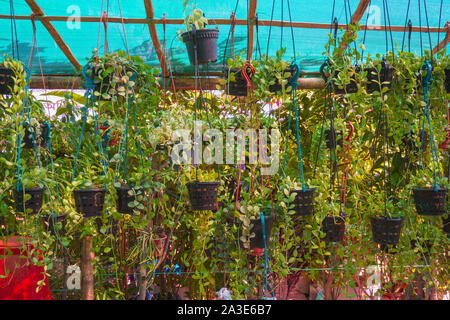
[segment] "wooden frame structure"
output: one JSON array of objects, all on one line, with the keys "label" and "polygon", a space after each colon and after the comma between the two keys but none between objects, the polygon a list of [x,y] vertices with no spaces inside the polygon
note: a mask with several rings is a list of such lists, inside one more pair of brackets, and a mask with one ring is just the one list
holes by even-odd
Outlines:
[{"label": "wooden frame structure", "polygon": [[[108,23],[141,24],[147,24],[152,41],[161,67],[162,81],[169,76],[167,61],[156,30],[156,25],[160,24],[175,25],[184,24],[184,19],[159,19],[154,17],[154,8],[151,0],[143,0],[145,6],[146,18],[134,18],[108,17]],[[32,17],[21,15],[13,17],[18,20],[25,20],[38,19],[47,30],[63,53],[77,70],[81,70],[82,66],[75,57],[66,43],[51,22],[56,21],[66,21],[70,18],[82,22],[101,22],[101,17],[46,16],[35,0],[25,0],[33,13]],[[71,88],[76,89],[81,87],[81,81],[78,76],[70,75],[45,75],[46,88],[55,89]],[[257,5],[257,0],[249,0],[248,19],[239,19],[235,20],[236,25],[248,25],[248,38],[247,59],[251,58],[254,45],[254,27]],[[258,20],[258,26],[265,27],[271,25],[275,27],[288,27],[298,28],[329,29],[331,24],[321,23],[294,22],[287,24],[282,21]],[[449,21],[444,28],[438,27],[426,28],[427,32],[435,33],[439,32],[446,33],[445,38],[433,49],[433,53],[440,51],[449,43],[450,39],[449,31],[450,27]],[[324,81],[320,78],[299,78],[299,89],[319,89],[324,87]],[[360,21],[370,4],[370,0],[360,0],[359,4],[351,18],[352,24]],[[175,80],[175,87],[182,90],[193,89],[194,85],[193,79],[178,76]],[[30,88],[42,88],[42,77],[32,76],[30,80]],[[208,19],[210,25],[231,25],[231,19]],[[221,76],[220,74],[208,78],[208,89],[215,89]],[[383,31],[385,27],[374,25],[363,25],[360,30],[377,31]],[[391,26],[392,32],[404,32],[405,26]],[[423,28],[412,26],[412,32],[422,32]],[[0,15],[0,19],[11,19],[11,15]],[[340,23],[339,28],[345,28],[348,26]],[[342,46],[341,50],[345,51],[345,46]]]}]

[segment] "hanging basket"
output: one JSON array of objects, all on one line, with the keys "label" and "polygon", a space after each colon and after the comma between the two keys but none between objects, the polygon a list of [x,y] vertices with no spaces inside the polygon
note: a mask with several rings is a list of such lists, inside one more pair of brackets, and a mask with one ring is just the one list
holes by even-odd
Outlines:
[{"label": "hanging basket", "polygon": [[18,190],[14,190],[14,195],[16,206],[16,212],[21,212],[27,212],[29,208],[31,210],[30,214],[38,214],[42,208],[43,202],[43,197],[45,188],[36,187],[36,188],[25,189],[25,193],[32,197],[24,202],[24,193],[23,189]]},{"label": "hanging basket", "polygon": [[[36,136],[36,130],[34,130],[34,135],[36,146],[36,147],[47,148],[47,141],[46,137],[48,136],[49,132],[49,128],[48,126],[44,124],[40,124],[40,134]],[[23,146],[21,147],[24,149],[34,149],[33,139],[33,135],[28,125],[26,125],[24,129],[25,131],[24,135],[22,139]]]},{"label": "hanging basket", "polygon": [[326,242],[339,242],[343,241],[345,233],[345,217],[341,216],[326,216],[322,222],[322,231],[327,234],[322,240]]},{"label": "hanging basket", "polygon": [[[265,249],[263,233],[262,222],[260,218],[250,220],[251,225],[253,225],[250,230],[250,234],[254,233],[254,237],[250,238],[250,250],[254,252],[258,252]],[[271,211],[263,211],[264,217],[265,230],[266,240],[266,245],[268,248],[273,222],[273,216]]]},{"label": "hanging basket", "polygon": [[59,230],[58,235],[64,235],[65,233],[65,225],[66,219],[68,215],[67,213],[63,213],[65,214],[57,215],[53,216],[53,215],[46,216],[42,216],[41,218],[44,224],[44,229],[46,232],[50,232],[53,236],[56,236],[57,231],[55,229],[55,225],[59,223],[62,223],[62,227],[60,231]]},{"label": "hanging basket", "polygon": [[436,191],[432,188],[421,188],[417,187],[413,189],[413,197],[416,209],[419,215],[432,216],[439,216],[443,215],[447,213],[447,188],[440,188]]},{"label": "hanging basket", "polygon": [[[324,71],[325,67],[326,67],[330,66],[329,65],[328,61],[321,65],[320,72],[326,84],[327,84],[331,82],[331,87],[334,93],[335,94],[356,93],[358,90],[358,86],[357,84],[355,75],[352,76],[349,83],[344,85],[343,84],[343,88],[339,88],[339,86],[333,79],[337,79],[340,72],[335,70],[334,72],[334,76],[333,75],[326,75]],[[359,73],[361,68],[357,65],[353,67],[355,72],[355,73]],[[330,81],[330,76],[333,76],[333,77]]]},{"label": "hanging basket", "polygon": [[311,189],[305,189],[305,191],[301,190],[293,190],[292,189],[291,194],[295,192],[296,196],[293,203],[294,205],[295,216],[305,216],[310,215],[313,213],[314,209],[314,193],[315,189],[313,188],[309,188]]},{"label": "hanging basket", "polygon": [[189,194],[189,198],[191,206],[193,211],[216,210],[217,208],[217,197],[219,182],[200,182],[196,181],[187,184]]},{"label": "hanging basket", "polygon": [[325,135],[326,145],[328,149],[332,149],[334,143],[334,146],[339,146],[343,147],[343,141],[342,134],[343,136],[342,130],[338,130],[336,133],[336,131],[333,127],[332,130],[328,129],[329,130],[325,130]]},{"label": "hanging basket", "polygon": [[383,245],[395,245],[398,243],[399,239],[404,218],[403,217],[399,218],[395,218],[377,217],[371,216],[370,218],[371,222],[373,239],[376,243]]},{"label": "hanging basket", "polygon": [[73,192],[74,200],[75,198],[76,211],[81,214],[85,217],[90,217],[101,216],[103,212],[104,202],[105,200],[106,190],[102,188],[98,188],[94,189],[88,189],[74,190]]},{"label": "hanging basket", "polygon": [[382,61],[382,65],[378,79],[378,72],[375,67],[367,68],[363,69],[367,72],[367,78],[368,82],[366,88],[367,93],[380,92],[380,83],[381,85],[381,89],[388,88],[386,93],[390,91],[392,83],[394,70],[392,66],[385,60]]},{"label": "hanging basket", "polygon": [[[115,187],[117,193],[116,208],[119,213],[126,214],[132,214],[134,213],[134,209],[128,205],[130,204],[130,203],[136,200],[136,196],[134,192],[132,187],[125,185],[124,185],[120,187]],[[136,192],[143,189],[135,189]],[[132,193],[130,196],[130,191],[133,191]]]},{"label": "hanging basket", "polygon": [[195,60],[194,41],[197,45],[197,60],[198,64],[203,64],[217,61],[217,42],[219,30],[215,29],[199,29],[201,30],[190,31],[186,32],[181,35],[182,39],[186,46],[188,53],[189,60],[191,65],[195,65]]},{"label": "hanging basket", "polygon": [[450,91],[450,68],[446,68],[445,71],[445,88],[447,93],[449,93]]},{"label": "hanging basket", "polygon": [[[229,80],[228,76],[228,72],[225,72],[225,78],[227,82],[226,85],[225,90],[226,94],[233,96],[247,96],[248,91],[247,88],[247,82],[242,74],[242,71],[239,69],[231,69],[230,72],[234,74],[234,77],[235,81],[233,81]],[[248,69],[247,73],[250,79],[252,78],[253,74]]]},{"label": "hanging basket", "polygon": [[11,95],[11,89],[9,88],[14,88],[14,84],[15,84],[13,77],[15,76],[14,72],[12,69],[1,66],[0,67],[0,94],[3,95]]},{"label": "hanging basket", "polygon": [[[283,79],[287,80],[287,84],[288,83],[285,87],[285,90],[288,90],[286,89],[291,86],[287,85],[290,83],[296,72],[296,69],[292,68],[293,67],[288,67],[282,72],[283,76]],[[275,93],[283,91],[282,90],[282,84],[281,84],[279,79],[276,79],[276,83],[272,85],[269,86],[269,90],[271,93]],[[285,79],[283,75],[287,72],[291,73],[289,77]]]}]

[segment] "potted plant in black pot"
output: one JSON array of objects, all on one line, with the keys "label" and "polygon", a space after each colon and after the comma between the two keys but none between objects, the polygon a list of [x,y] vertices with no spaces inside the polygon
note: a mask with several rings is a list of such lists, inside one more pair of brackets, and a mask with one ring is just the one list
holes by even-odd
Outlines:
[{"label": "potted plant in black pot", "polygon": [[394,68],[390,65],[385,57],[380,61],[375,61],[373,67],[363,68],[367,75],[367,82],[366,89],[367,93],[380,92],[384,87],[388,90],[384,92],[389,92],[391,88],[393,77],[394,72]]},{"label": "potted plant in black pot", "polygon": [[11,88],[14,88],[14,81],[13,77],[15,76],[14,71],[10,68],[0,65],[0,94],[5,95],[10,95],[11,93]]},{"label": "potted plant in black pot", "polygon": [[399,241],[404,220],[404,216],[403,216],[395,210],[391,200],[384,200],[383,194],[374,193],[367,199],[367,206],[372,211],[378,211],[383,210],[384,214],[377,216],[370,216],[370,221],[373,239],[374,243],[380,244],[384,249],[388,246],[396,246]]},{"label": "potted plant in black pot", "polygon": [[448,178],[438,178],[435,184],[433,181],[433,177],[424,169],[420,174],[420,176],[416,176],[411,179],[412,190],[412,194],[417,213],[420,215],[429,216],[440,216],[445,215],[448,211],[447,202]]},{"label": "potted plant in black pot", "polygon": [[314,197],[315,189],[314,187],[308,188],[303,186],[299,184],[288,176],[285,181],[282,188],[280,188],[289,198],[290,203],[294,207],[291,209],[295,212],[294,216],[308,216],[313,214],[314,210]]},{"label": "potted plant in black pot", "polygon": [[88,169],[83,173],[78,175],[72,182],[73,192],[73,196],[75,201],[76,211],[81,214],[86,218],[100,216],[103,214],[106,191],[105,185],[106,179],[105,175],[101,175],[93,169]]},{"label": "potted plant in black pot", "polygon": [[17,212],[22,212],[32,214],[38,214],[42,208],[44,197],[45,185],[47,180],[46,175],[46,170],[42,168],[37,167],[30,169],[26,169],[20,176],[20,183],[14,187],[14,191],[15,207]]},{"label": "potted plant in black pot", "polygon": [[218,191],[220,183],[219,181],[214,181],[214,177],[217,175],[215,172],[211,172],[205,171],[198,169],[195,180],[186,184],[190,204],[193,211],[201,211],[210,210],[215,211],[218,207],[217,201]]},{"label": "potted plant in black pot", "polygon": [[241,245],[251,253],[259,255],[263,253],[265,248],[269,246],[271,232],[274,220],[274,210],[272,210],[272,206],[270,200],[261,200],[257,194],[253,200],[243,200],[238,203],[238,223],[240,227],[240,236],[239,238]]},{"label": "potted plant in black pot", "polygon": [[235,59],[229,58],[227,62],[228,68],[224,71],[225,79],[220,79],[220,85],[224,90],[227,95],[236,96],[247,96],[248,92],[247,83],[246,77],[253,82],[253,78],[255,74],[255,69],[258,65],[258,62],[254,61],[250,61],[251,67],[245,68],[246,76],[242,73],[246,62],[243,58],[244,52],[242,55],[236,56]]},{"label": "potted plant in black pot", "polygon": [[97,49],[93,49],[93,54],[88,63],[83,67],[82,72],[83,76],[95,85],[95,89],[94,93],[97,100],[110,100],[114,102],[127,96],[135,85],[138,71],[132,60],[128,58],[126,54],[122,51],[115,51],[110,53],[106,53],[103,57],[98,57]]},{"label": "potted plant in black pot", "polygon": [[130,174],[130,177],[123,180],[114,184],[117,196],[116,203],[116,208],[119,213],[128,214],[133,214],[135,210],[143,210],[144,208],[143,203],[145,195],[145,190],[150,187],[150,183],[148,180],[148,175],[143,172],[134,172]]},{"label": "potted plant in black pot", "polygon": [[332,90],[334,94],[345,94],[356,93],[358,90],[358,79],[360,71],[360,67],[357,65],[353,66],[349,65],[341,65],[333,64],[328,60],[321,65],[320,72],[325,82],[326,86],[329,86]]},{"label": "potted plant in black pot", "polygon": [[322,219],[322,232],[326,233],[322,240],[326,242],[339,242],[343,241],[345,234],[346,225],[345,224],[347,216],[342,212],[340,207],[337,202],[332,202],[325,205],[325,212],[327,212],[326,216]]},{"label": "potted plant in black pot", "polygon": [[184,22],[186,27],[184,31],[178,31],[180,39],[185,43],[191,65],[208,63],[217,61],[217,42],[219,30],[217,29],[209,29],[205,28],[209,21],[204,16],[203,11],[197,7],[196,3],[190,3],[192,0],[185,0],[183,5],[185,17]]}]

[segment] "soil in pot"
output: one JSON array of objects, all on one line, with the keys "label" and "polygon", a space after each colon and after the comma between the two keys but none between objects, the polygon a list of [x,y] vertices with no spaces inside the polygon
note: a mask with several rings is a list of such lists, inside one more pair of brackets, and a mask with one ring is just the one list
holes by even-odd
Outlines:
[{"label": "soil in pot", "polygon": [[295,216],[305,216],[310,215],[313,213],[314,209],[314,193],[315,189],[313,188],[308,188],[310,189],[305,189],[305,191],[301,190],[292,190],[291,193],[296,193],[296,196],[293,203],[294,205],[294,211],[296,212]]},{"label": "soil in pot", "polygon": [[433,216],[439,216],[443,215],[447,213],[447,189],[439,187],[437,191],[434,190],[434,188],[423,188],[417,187],[413,189],[413,197],[416,209],[419,215]]},{"label": "soil in pot", "polygon": [[16,211],[21,212],[28,211],[28,208],[32,210],[30,214],[38,214],[42,207],[43,203],[44,188],[40,188],[35,188],[25,189],[25,194],[28,194],[32,197],[24,202],[24,190],[22,189],[18,190],[14,190],[14,195],[16,206]]},{"label": "soil in pot", "polygon": [[395,218],[377,217],[371,216],[370,218],[371,222],[373,239],[376,243],[383,245],[395,245],[398,243],[404,218],[403,217],[399,218]]},{"label": "soil in pot", "polygon": [[126,214],[133,214],[134,212],[133,208],[129,206],[130,203],[136,200],[136,196],[135,193],[143,189],[136,189],[134,192],[132,187],[127,185],[122,185],[119,187],[115,188],[117,193],[116,208],[119,213]]},{"label": "soil in pot", "polygon": [[203,64],[217,61],[217,42],[219,30],[215,29],[199,29],[201,30],[190,31],[186,32],[181,35],[182,39],[186,46],[188,53],[189,60],[191,65],[195,65],[195,60],[194,41],[197,45],[197,60],[198,64]]},{"label": "soil in pot", "polygon": [[106,190],[102,188],[97,188],[95,189],[88,189],[74,190],[73,193],[74,198],[77,212],[81,214],[85,217],[93,217],[102,215],[103,211],[104,204],[106,192]]},{"label": "soil in pot", "polygon": [[339,242],[343,241],[345,233],[345,217],[339,216],[327,216],[323,219],[322,224],[322,231],[326,234],[324,238],[323,237],[323,241],[328,242]]},{"label": "soil in pot", "polygon": [[189,198],[191,205],[192,210],[196,211],[211,210],[217,210],[217,194],[218,190],[219,182],[200,182],[196,181],[187,184],[189,194]]},{"label": "soil in pot", "polygon": [[12,69],[3,67],[4,66],[0,66],[0,94],[5,95],[11,95],[11,91],[10,88],[14,88],[15,83],[13,78],[15,75]]}]

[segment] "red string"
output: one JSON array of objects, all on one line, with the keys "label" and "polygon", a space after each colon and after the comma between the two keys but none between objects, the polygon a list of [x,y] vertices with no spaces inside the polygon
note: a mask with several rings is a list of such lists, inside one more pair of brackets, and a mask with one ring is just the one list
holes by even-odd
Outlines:
[{"label": "red string", "polygon": [[[100,42],[101,28],[102,23],[103,15],[100,16],[99,27],[98,35],[97,52],[96,58],[98,61],[98,54]],[[101,11],[99,12],[103,12],[104,2],[104,0],[102,0]]]},{"label": "red string", "polygon": [[130,57],[130,56],[127,40],[124,24],[124,22],[123,18],[120,4],[120,0],[118,0],[119,12],[120,12],[121,20],[124,36],[126,47],[128,57]]}]

